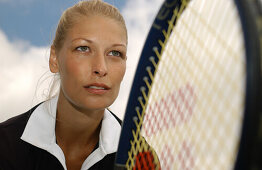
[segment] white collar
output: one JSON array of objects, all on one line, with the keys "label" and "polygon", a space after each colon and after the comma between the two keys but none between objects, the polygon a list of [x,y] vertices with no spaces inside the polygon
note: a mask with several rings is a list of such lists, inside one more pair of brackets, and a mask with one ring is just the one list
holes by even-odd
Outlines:
[{"label": "white collar", "polygon": [[[58,97],[52,99],[43,103],[34,110],[29,119],[22,135],[21,139],[35,146],[47,151],[56,157],[60,162],[63,166],[65,170],[66,170],[65,158],[63,152],[60,147],[56,144],[55,129],[56,117],[56,113]],[[105,110],[100,133],[99,136],[99,147],[88,156],[84,162],[81,169],[87,169],[102,159],[108,154],[113,153],[117,151],[118,143],[120,135],[121,127],[120,125],[113,115],[107,110]]]}]

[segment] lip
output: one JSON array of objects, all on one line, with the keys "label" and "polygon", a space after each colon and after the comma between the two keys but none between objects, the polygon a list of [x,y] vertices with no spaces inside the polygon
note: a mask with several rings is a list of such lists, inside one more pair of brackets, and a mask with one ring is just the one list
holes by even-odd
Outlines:
[{"label": "lip", "polygon": [[[101,95],[104,94],[109,90],[110,90],[110,87],[105,84],[101,83],[93,83],[91,84],[85,85],[84,87],[89,93]],[[92,86],[96,87],[98,88],[92,88]]]}]

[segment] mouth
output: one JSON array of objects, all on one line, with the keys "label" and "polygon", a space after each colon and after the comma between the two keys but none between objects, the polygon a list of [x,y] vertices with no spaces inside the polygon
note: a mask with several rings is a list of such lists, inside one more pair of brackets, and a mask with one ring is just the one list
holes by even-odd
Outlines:
[{"label": "mouth", "polygon": [[110,88],[106,85],[104,84],[94,83],[92,84],[91,84],[84,86],[85,88],[98,89],[109,90]]},{"label": "mouth", "polygon": [[89,86],[86,88],[97,89],[105,90],[107,88],[95,86]]},{"label": "mouth", "polygon": [[104,84],[93,83],[95,84],[90,84],[83,87],[90,93],[95,94],[103,94],[105,93],[109,90],[111,89],[106,85]]}]

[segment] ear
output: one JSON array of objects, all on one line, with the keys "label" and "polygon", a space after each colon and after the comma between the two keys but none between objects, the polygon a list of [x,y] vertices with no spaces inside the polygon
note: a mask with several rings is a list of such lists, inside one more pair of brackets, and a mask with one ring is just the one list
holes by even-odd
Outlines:
[{"label": "ear", "polygon": [[52,73],[56,73],[59,72],[59,68],[58,59],[55,49],[55,48],[52,44],[50,51],[49,66],[50,70]]}]

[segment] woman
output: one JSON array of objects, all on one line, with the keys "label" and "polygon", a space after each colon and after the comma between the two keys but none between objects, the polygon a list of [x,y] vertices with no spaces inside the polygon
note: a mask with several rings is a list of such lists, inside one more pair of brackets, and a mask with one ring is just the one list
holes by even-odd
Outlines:
[{"label": "woman", "polygon": [[118,95],[119,87],[125,73],[126,65],[127,33],[125,24],[122,16],[116,8],[99,0],[93,0],[89,1],[82,1],[65,11],[62,16],[57,27],[55,38],[51,47],[50,54],[49,65],[51,72],[60,74],[60,88],[59,95],[51,99],[36,106],[29,111],[0,124],[0,170],[19,169],[29,170],[33,169],[54,170],[66,169],[70,170],[103,169],[113,169],[114,160],[121,128],[119,119],[109,111],[106,108],[112,104]]}]

